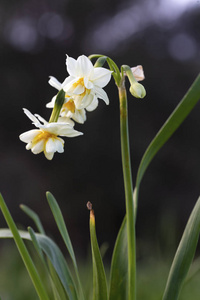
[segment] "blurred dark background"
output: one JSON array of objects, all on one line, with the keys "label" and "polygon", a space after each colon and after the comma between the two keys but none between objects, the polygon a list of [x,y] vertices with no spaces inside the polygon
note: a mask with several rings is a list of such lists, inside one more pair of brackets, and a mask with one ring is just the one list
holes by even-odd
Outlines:
[{"label": "blurred dark background", "polygon": [[[25,227],[32,223],[18,207],[23,202],[38,213],[48,233],[62,246],[56,227],[45,197],[45,192],[50,191],[54,194],[63,212],[76,253],[82,258],[86,256],[89,245],[88,214],[86,207],[87,201],[91,201],[95,210],[99,243],[107,242],[111,253],[117,233],[125,213],[123,181],[120,152],[119,109],[117,91],[113,80],[106,88],[111,104],[107,107],[102,100],[99,105],[95,111],[87,114],[87,122],[83,125],[76,124],[75,129],[85,132],[83,136],[71,139],[65,139],[65,152],[61,154],[56,153],[52,161],[47,161],[43,154],[33,155],[18,138],[19,134],[33,128],[30,121],[22,112],[23,107],[48,119],[51,111],[44,106],[57,92],[48,84],[48,76],[52,75],[62,82],[67,76],[65,61],[66,54],[75,58],[82,54],[100,53],[110,56],[118,65],[125,64],[132,66],[143,64],[146,79],[143,83],[147,91],[147,96],[142,100],[134,99],[129,95],[129,114],[131,154],[134,180],[139,163],[146,148],[157,132],[184,95],[198,74],[200,67],[200,2],[195,0],[108,1],[90,0],[83,1],[61,0],[54,1],[18,0],[0,0],[0,87],[1,91],[0,110],[0,129],[1,133],[0,152],[0,189],[13,216],[15,221]],[[140,193],[137,229],[139,256],[144,256],[151,252],[167,251],[177,243],[191,211],[199,195],[200,160],[199,115],[200,104],[195,109],[152,162],[143,180]],[[0,227],[6,226],[1,214]]]}]

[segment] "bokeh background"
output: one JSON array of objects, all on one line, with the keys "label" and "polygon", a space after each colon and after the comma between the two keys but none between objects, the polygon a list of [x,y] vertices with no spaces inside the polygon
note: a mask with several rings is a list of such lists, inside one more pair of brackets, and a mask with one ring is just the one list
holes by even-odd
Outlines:
[{"label": "bokeh background", "polygon": [[[62,82],[67,76],[65,62],[66,54],[75,58],[82,54],[100,53],[110,56],[118,65],[125,64],[132,66],[143,64],[146,79],[143,83],[147,91],[147,96],[142,100],[134,99],[129,94],[130,143],[134,182],[139,163],[146,148],[159,129],[184,95],[198,74],[200,67],[200,0],[143,0],[137,1],[73,0],[25,0],[1,0],[0,5],[0,130],[1,134],[0,147],[0,189],[17,224],[26,227],[33,224],[18,207],[20,203],[26,204],[38,213],[48,233],[63,247],[45,197],[45,191],[51,191],[61,206],[76,253],[83,261],[87,255],[89,246],[88,213],[86,206],[87,201],[92,201],[95,210],[99,243],[108,242],[108,259],[111,254],[116,236],[125,212],[122,170],[120,156],[119,108],[117,90],[113,81],[106,88],[110,101],[109,107],[101,100],[96,110],[87,114],[87,122],[83,125],[77,124],[75,128],[83,132],[83,136],[71,139],[65,139],[65,151],[62,155],[57,153],[52,161],[47,161],[43,154],[33,155],[18,138],[19,134],[33,128],[30,121],[22,112],[23,107],[48,119],[51,112],[45,106],[57,92],[48,83],[48,76],[52,75]],[[138,252],[138,259],[151,255],[173,254],[190,213],[199,195],[200,162],[199,115],[199,104],[170,140],[158,154],[149,167],[141,186],[137,224]],[[0,214],[0,227],[7,226]]]}]

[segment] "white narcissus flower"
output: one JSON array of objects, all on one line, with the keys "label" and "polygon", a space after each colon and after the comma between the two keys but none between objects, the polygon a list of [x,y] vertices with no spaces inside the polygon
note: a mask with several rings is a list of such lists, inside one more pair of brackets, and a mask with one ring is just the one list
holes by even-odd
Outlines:
[{"label": "white narcissus flower", "polygon": [[[65,118],[71,118],[75,121],[82,124],[86,121],[86,114],[85,109],[77,109],[74,102],[73,98],[66,94],[65,97],[65,103],[64,103],[60,113],[61,118],[62,117],[64,117],[63,120],[68,120]],[[49,82],[49,84],[59,90],[60,90],[64,87],[62,85],[55,77],[51,76]],[[53,108],[55,103],[56,97],[57,96],[54,96],[51,101],[52,102],[47,103],[46,107],[51,108]]]},{"label": "white narcissus flower", "polygon": [[64,152],[64,140],[58,136],[73,137],[81,135],[83,134],[73,129],[73,123],[71,120],[67,120],[68,123],[59,122],[55,122],[49,123],[37,114],[33,115],[26,109],[24,109],[24,112],[36,127],[40,129],[35,129],[22,133],[19,137],[21,141],[27,143],[26,148],[27,150],[31,150],[34,154],[38,154],[44,152],[45,157],[49,160],[53,158],[55,151],[60,153]]},{"label": "white narcissus flower", "polygon": [[65,80],[62,85],[63,90],[69,95],[73,97],[76,109],[83,109],[85,108],[90,111],[94,110],[98,104],[98,98],[104,100],[106,104],[109,104],[109,100],[107,95],[103,88],[107,85],[111,78],[111,71],[105,68],[101,67],[97,67],[95,68],[89,58],[84,55],[82,55],[76,60],[68,56],[67,55],[66,64],[69,75]]}]

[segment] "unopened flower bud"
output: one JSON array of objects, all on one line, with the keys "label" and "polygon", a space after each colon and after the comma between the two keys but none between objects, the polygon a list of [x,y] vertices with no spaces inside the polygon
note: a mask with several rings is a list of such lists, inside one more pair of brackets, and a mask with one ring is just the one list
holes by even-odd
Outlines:
[{"label": "unopened flower bud", "polygon": [[146,91],[143,85],[137,82],[133,82],[130,87],[130,92],[134,97],[139,98],[144,98],[146,94]]}]

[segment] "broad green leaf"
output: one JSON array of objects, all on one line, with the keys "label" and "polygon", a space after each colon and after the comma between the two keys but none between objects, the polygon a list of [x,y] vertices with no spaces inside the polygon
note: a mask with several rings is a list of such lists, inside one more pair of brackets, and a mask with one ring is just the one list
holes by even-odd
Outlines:
[{"label": "broad green leaf", "polygon": [[93,300],[106,300],[108,299],[107,290],[107,285],[105,272],[98,244],[96,235],[95,220],[94,212],[92,209],[90,212],[90,230],[91,246],[92,252],[93,272]]},{"label": "broad green leaf", "polygon": [[[38,243],[41,249],[42,249],[49,259],[54,267],[59,277],[60,281],[61,281],[69,299],[70,300],[78,300],[77,294],[76,287],[71,274],[69,268],[63,255],[57,245],[48,237],[44,235],[40,234],[35,234]],[[0,229],[0,238],[13,238],[12,232],[8,229]],[[19,230],[19,235],[20,233],[21,238],[29,240],[31,240],[30,234],[27,232]]]},{"label": "broad green leaf", "polygon": [[178,299],[179,294],[181,290],[183,283],[193,259],[197,245],[199,237],[200,231],[200,196],[191,214],[180,242],[180,243],[173,261],[164,293],[163,300],[174,300]]},{"label": "broad green leaf", "polygon": [[112,258],[111,267],[110,285],[109,294],[109,300],[123,300],[127,299],[127,285],[128,263],[128,259],[127,238],[127,228],[126,217],[125,217],[121,226],[115,245]]},{"label": "broad green leaf", "polygon": [[153,158],[159,150],[167,141],[190,113],[200,99],[200,74],[194,82],[182,100],[178,105],[173,112],[159,131],[148,147],[142,158],[137,174],[136,185],[134,193],[135,210],[137,210],[137,202],[139,190],[140,183],[146,170]]},{"label": "broad green leaf", "polygon": [[33,220],[38,230],[41,234],[45,234],[45,232],[39,217],[34,211],[25,205],[21,204],[20,207],[23,211],[24,212]]}]

